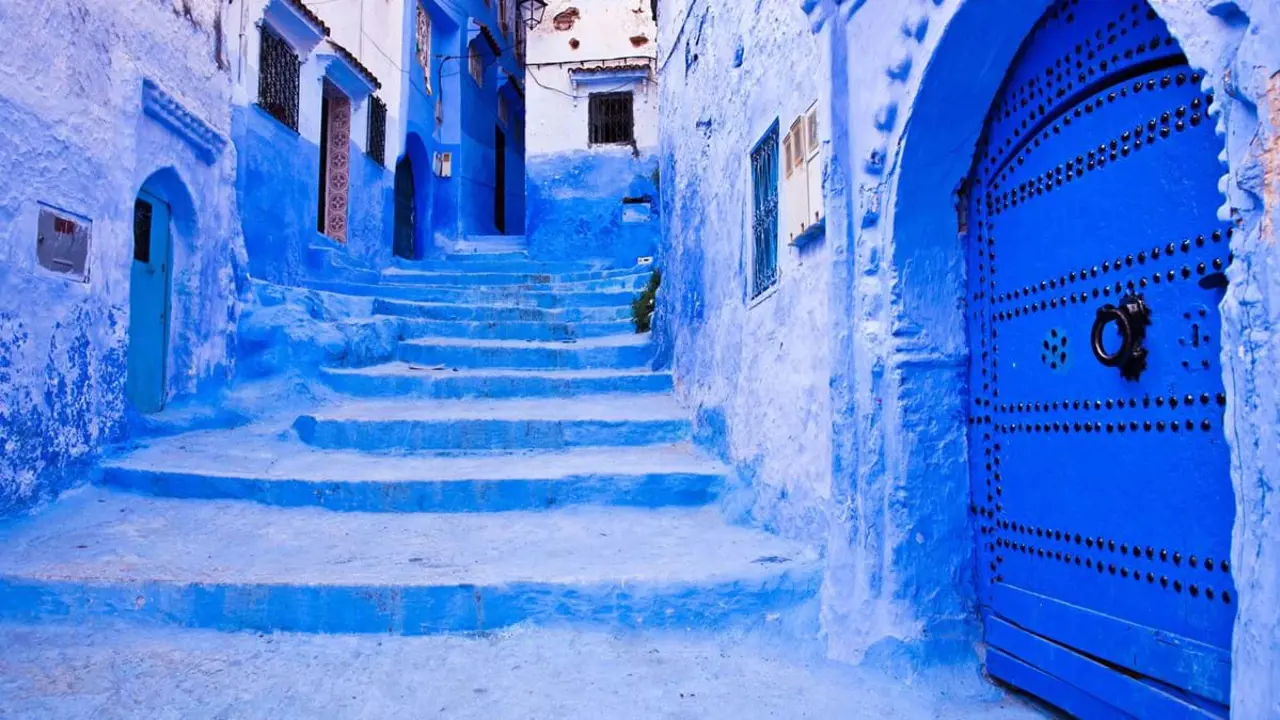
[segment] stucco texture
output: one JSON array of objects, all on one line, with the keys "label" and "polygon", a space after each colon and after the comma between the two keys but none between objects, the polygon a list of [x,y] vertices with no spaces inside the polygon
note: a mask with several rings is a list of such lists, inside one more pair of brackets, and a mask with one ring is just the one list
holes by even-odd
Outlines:
[{"label": "stucco texture", "polygon": [[[656,332],[675,368],[680,397],[699,412],[703,437],[738,465],[747,506],[757,520],[787,533],[824,538],[827,566],[822,617],[830,655],[846,660],[900,663],[905,668],[974,656],[978,641],[963,405],[967,356],[961,305],[965,267],[953,193],[968,170],[987,109],[1014,54],[1048,3],[915,0],[764,2],[739,10],[693,1],[664,4],[661,20],[663,263],[665,271]],[[1220,100],[1214,115],[1224,142],[1221,219],[1235,223],[1222,341],[1237,515],[1232,558],[1239,595],[1233,657],[1233,717],[1270,717],[1280,710],[1276,613],[1280,598],[1274,487],[1280,398],[1275,389],[1277,275],[1274,269],[1275,132],[1276,8],[1273,2],[1151,2]],[[747,300],[750,186],[744,167],[751,147],[777,116],[785,122],[819,94],[828,162],[824,172],[825,240],[803,252],[782,249],[778,288],[757,304]]]},{"label": "stucco texture", "polygon": [[[142,113],[143,79],[151,79],[223,139],[230,131],[230,85],[217,2],[145,1],[102,5],[57,1],[39,4],[5,3],[0,10],[8,45],[0,63],[0,120],[8,139],[0,148],[0,387],[0,515],[12,514],[83,480],[103,444],[124,433],[128,411],[124,397],[134,199],[147,178],[170,194],[175,213],[167,390],[171,398],[223,381],[231,373],[238,280],[244,277],[245,255],[240,239],[233,187],[235,150],[227,145],[209,161],[192,142]],[[73,282],[40,269],[36,256],[37,203],[46,203],[93,221],[88,283]]]}]

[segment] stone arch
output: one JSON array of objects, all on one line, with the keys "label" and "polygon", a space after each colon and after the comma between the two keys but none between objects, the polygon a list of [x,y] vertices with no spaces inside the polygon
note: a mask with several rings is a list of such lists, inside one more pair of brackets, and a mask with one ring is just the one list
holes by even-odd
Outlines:
[{"label": "stone arch", "polygon": [[175,237],[188,244],[193,243],[198,235],[199,219],[192,194],[187,183],[176,168],[169,166],[153,171],[139,186],[138,191],[145,191],[166,201],[172,209]]},{"label": "stone arch", "polygon": [[133,408],[144,413],[156,412],[164,408],[171,390],[169,380],[175,325],[172,321],[175,268],[179,262],[185,262],[194,251],[199,225],[194,202],[188,187],[174,167],[165,167],[150,174],[136,192],[131,207],[129,270],[129,337],[127,355],[128,374],[126,384],[127,393]]},{"label": "stone arch", "polygon": [[[832,313],[845,326],[836,333],[833,405],[847,408],[833,428],[834,492],[850,510],[848,524],[833,537],[834,590],[828,589],[831,655],[853,660],[906,647],[915,659],[921,646],[952,640],[946,647],[969,656],[977,622],[963,398],[967,396],[963,235],[957,210],[957,189],[967,177],[988,110],[1012,60],[1052,0],[935,0],[895,6],[854,3],[854,13],[879,13],[871,25],[903,28],[896,50],[882,49],[893,64],[880,70],[881,88],[860,93],[880,104],[834,119],[847,124],[851,156],[833,160],[849,172],[850,190],[830,205],[847,204],[848,254],[837,253]],[[1212,8],[1169,0],[1150,0],[1194,65],[1207,70],[1205,85],[1218,81],[1234,59],[1250,21],[1237,2],[1215,3]],[[1228,134],[1230,212],[1252,205],[1235,183],[1243,148],[1231,136],[1253,138],[1258,126],[1253,100],[1219,92],[1219,130]],[[1233,483],[1240,498],[1242,482],[1230,415],[1242,412],[1239,405],[1228,408],[1228,440],[1233,446]],[[1224,305],[1223,347],[1231,347],[1234,299],[1236,276]],[[836,92],[854,96],[856,58],[850,57],[848,78],[835,69]],[[1260,208],[1237,218],[1237,225],[1258,224]],[[1228,376],[1252,371],[1233,364],[1224,356]],[[1237,233],[1232,243],[1238,261],[1246,234]],[[1236,637],[1249,612],[1242,595]],[[1237,543],[1244,517],[1237,513]],[[1227,377],[1228,392],[1241,378]]]},{"label": "stone arch", "polygon": [[410,132],[406,137],[404,154],[397,160],[397,176],[407,164],[410,169],[413,187],[413,231],[414,259],[422,259],[431,246],[432,208],[435,187],[432,155],[423,139],[416,132]]}]

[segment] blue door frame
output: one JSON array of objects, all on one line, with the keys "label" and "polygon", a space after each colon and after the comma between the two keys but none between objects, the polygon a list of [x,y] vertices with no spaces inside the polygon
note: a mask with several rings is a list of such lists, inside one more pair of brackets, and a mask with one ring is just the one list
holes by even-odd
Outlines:
[{"label": "blue door frame", "polygon": [[1217,219],[1220,142],[1207,111],[1213,100],[1160,19],[1144,3],[1059,1],[1029,36],[992,107],[967,188],[968,332],[971,358],[969,440],[973,509],[978,518],[978,573],[989,673],[1083,717],[1225,717],[1228,711],[1231,637],[1236,599],[1229,560],[1234,504],[1223,425],[1225,399],[1219,355],[1220,319],[1230,228]]},{"label": "blue door frame", "polygon": [[165,406],[168,338],[170,306],[171,242],[171,211],[167,202],[145,191],[140,191],[134,207],[134,250],[131,271],[127,395],[134,408],[141,413],[159,412]]}]

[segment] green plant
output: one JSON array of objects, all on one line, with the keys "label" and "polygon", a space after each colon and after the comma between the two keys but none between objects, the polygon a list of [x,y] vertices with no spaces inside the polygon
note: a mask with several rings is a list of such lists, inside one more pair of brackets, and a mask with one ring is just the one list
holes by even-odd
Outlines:
[{"label": "green plant", "polygon": [[654,269],[645,288],[637,298],[631,303],[632,315],[632,321],[638,333],[650,332],[652,316],[656,307],[656,295],[661,283],[661,270]]}]

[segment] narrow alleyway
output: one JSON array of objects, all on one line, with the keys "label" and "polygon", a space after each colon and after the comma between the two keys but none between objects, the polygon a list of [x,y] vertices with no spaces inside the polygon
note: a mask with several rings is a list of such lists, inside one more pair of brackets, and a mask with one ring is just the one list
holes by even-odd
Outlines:
[{"label": "narrow alleyway", "polygon": [[[604,269],[576,263],[538,263],[510,251],[465,255],[388,270],[378,279],[356,271],[316,286],[371,302],[374,315],[345,322],[397,322],[403,339],[386,363],[322,369],[311,404],[277,406],[248,391],[238,401],[250,424],[156,439],[105,464],[100,481],[9,529],[0,566],[12,620],[70,621],[98,628],[86,634],[56,625],[0,629],[6,646],[26,648],[4,676],[0,712],[25,717],[173,716],[315,717],[340,703],[343,717],[420,717],[428,710],[446,717],[711,717],[929,716],[939,690],[870,692],[876,681],[828,666],[813,654],[820,570],[815,550],[772,534],[730,524],[713,505],[725,482],[725,469],[690,445],[690,419],[671,397],[671,375],[650,370],[650,338],[630,329],[630,303],[649,276],[647,268]],[[974,704],[954,717],[1002,709],[1000,696],[972,675],[955,690]],[[391,639],[460,631],[461,637]],[[260,635],[283,631],[324,633],[320,636]]]}]

